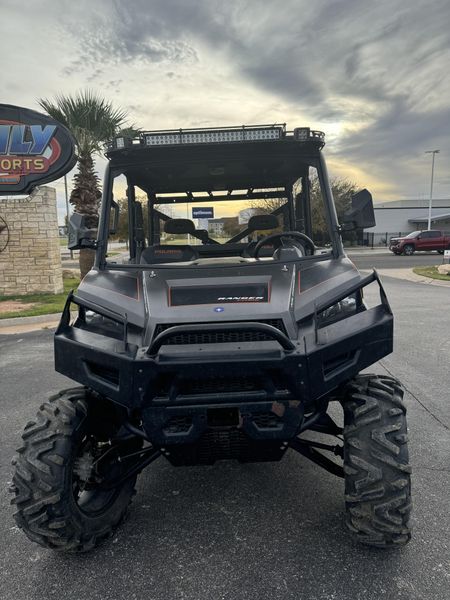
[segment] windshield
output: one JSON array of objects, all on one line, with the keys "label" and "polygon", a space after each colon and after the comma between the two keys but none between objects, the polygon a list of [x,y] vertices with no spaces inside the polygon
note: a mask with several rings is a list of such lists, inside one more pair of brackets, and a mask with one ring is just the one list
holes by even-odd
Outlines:
[{"label": "windshield", "polygon": [[[331,240],[328,227],[329,218],[316,169],[309,166],[303,176],[283,187],[204,191],[177,193],[147,193],[136,185],[130,186],[123,173],[114,177],[106,262],[110,265],[139,265],[143,267],[175,264],[181,267],[231,263],[254,264],[260,260],[289,260],[331,252]],[[282,236],[287,231],[290,235]]]},{"label": "windshield", "polygon": [[[248,201],[236,200],[214,201],[211,197],[206,200],[181,203],[174,205],[161,203],[155,205],[154,210],[160,220],[160,232],[159,241],[161,245],[181,244],[204,245],[205,241],[211,244],[228,245],[235,243],[247,243],[273,233],[285,230],[284,208],[288,206],[286,198],[276,198],[264,200],[254,200]],[[177,233],[172,230],[170,221],[182,220],[190,220],[194,225],[194,233]],[[272,214],[277,212],[272,222],[268,223],[261,220],[251,218],[254,217]],[[252,224],[251,230],[247,232],[250,219]]]},{"label": "windshield", "polygon": [[419,231],[415,231],[405,236],[407,238],[414,238],[418,236],[421,232]]}]

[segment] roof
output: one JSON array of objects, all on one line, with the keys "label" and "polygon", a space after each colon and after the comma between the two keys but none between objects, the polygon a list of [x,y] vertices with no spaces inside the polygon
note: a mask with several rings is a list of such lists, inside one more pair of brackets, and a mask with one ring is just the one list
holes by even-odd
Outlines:
[{"label": "roof", "polygon": [[[429,203],[429,198],[409,198],[411,199],[406,199],[382,201],[374,201],[374,210],[389,209],[428,209]],[[433,198],[432,202],[433,208],[450,208],[450,198]]]},{"label": "roof", "polygon": [[[443,213],[445,214],[435,215],[431,217],[431,222],[436,222],[434,223],[441,221],[450,220],[450,213]],[[428,216],[424,217],[418,217],[409,219],[408,222],[413,223],[428,223]]]},{"label": "roof", "polygon": [[[290,184],[303,174],[308,164],[315,164],[324,143],[324,134],[305,128],[298,128],[291,132],[286,132],[284,126],[251,126],[244,128],[219,128],[188,130],[176,130],[165,132],[143,132],[137,140],[121,139],[120,147],[110,146],[106,154],[111,166],[129,177],[133,183],[148,192],[163,193],[283,187]],[[276,134],[265,134],[258,137],[258,132],[276,131]],[[158,136],[166,136],[161,143],[153,142]],[[231,139],[216,141],[225,137],[230,132]]]}]

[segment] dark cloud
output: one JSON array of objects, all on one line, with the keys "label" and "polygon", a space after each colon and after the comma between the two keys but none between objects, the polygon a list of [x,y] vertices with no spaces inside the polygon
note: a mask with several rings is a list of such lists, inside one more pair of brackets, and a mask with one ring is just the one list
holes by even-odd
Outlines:
[{"label": "dark cloud", "polygon": [[81,11],[86,16],[75,30],[72,28],[74,14],[72,10],[72,3],[67,3],[69,15],[66,22],[66,33],[72,36],[76,49],[76,56],[64,70],[64,75],[69,76],[76,72],[94,68],[101,64],[128,65],[132,63],[144,64],[148,63],[171,62],[177,63],[195,61],[197,57],[194,48],[181,38],[172,36],[161,17],[150,2],[121,3],[104,0],[93,5],[89,2],[80,2],[77,6],[77,11]]},{"label": "dark cloud", "polygon": [[[100,8],[90,24],[74,32],[76,37],[80,36],[81,62],[113,61],[127,63],[131,61],[168,61],[178,63],[195,59],[198,55],[196,47],[199,43],[206,44],[211,53],[224,53],[239,73],[264,89],[307,108],[313,114],[334,116],[333,98],[358,99],[373,103],[395,102],[398,94],[409,94],[413,100],[419,100],[430,80],[430,61],[436,59],[441,64],[441,81],[434,81],[441,89],[445,78],[447,91],[449,81],[445,60],[450,48],[450,6],[447,0],[435,0],[431,6],[428,1],[418,0],[406,3],[402,0],[317,0],[313,3],[300,0],[284,0],[283,4],[273,2],[201,0],[137,0],[127,3],[104,0],[95,4]],[[80,66],[78,57],[74,64]]]},{"label": "dark cloud", "polygon": [[356,163],[366,171],[375,170],[380,177],[396,184],[400,174],[403,179],[398,186],[408,190],[409,182],[418,181],[417,167],[423,159],[423,151],[429,147],[441,147],[441,158],[450,153],[450,138],[448,134],[450,85],[450,5],[448,0],[341,0],[266,0],[135,0],[131,2],[105,0],[72,2],[66,1],[61,12],[67,35],[71,35],[76,51],[63,72],[67,77],[81,71],[94,79],[96,70],[107,70],[108,65],[123,65],[125,70],[132,65],[163,64],[161,75],[167,81],[179,77],[179,67],[200,64],[207,58],[231,69],[236,79],[235,94],[239,93],[242,81],[260,91],[262,98],[268,93],[297,113],[308,116],[312,127],[318,123],[344,124],[343,132],[330,149],[334,156]]}]

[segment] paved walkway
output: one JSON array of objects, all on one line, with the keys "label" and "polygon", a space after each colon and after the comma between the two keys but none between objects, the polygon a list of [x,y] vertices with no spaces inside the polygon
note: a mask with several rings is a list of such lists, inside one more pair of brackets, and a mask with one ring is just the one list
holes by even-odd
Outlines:
[{"label": "paved walkway", "polygon": [[[387,269],[377,269],[378,274],[382,277],[392,277],[409,281],[419,283],[430,285],[434,285],[442,287],[450,287],[450,276],[448,281],[442,280],[432,279],[432,278],[419,275],[413,272],[413,270],[409,268],[396,268],[392,269],[391,268]],[[360,272],[369,273],[369,270],[360,270]]]},{"label": "paved walkway", "polygon": [[[54,315],[45,315],[46,319],[45,321],[34,323],[27,322],[13,325],[8,323],[12,319],[6,319],[0,320],[0,335],[16,334],[25,333],[38,330],[54,328],[58,325],[60,318],[60,314],[58,313]],[[24,321],[30,317],[22,317],[20,321]]]}]

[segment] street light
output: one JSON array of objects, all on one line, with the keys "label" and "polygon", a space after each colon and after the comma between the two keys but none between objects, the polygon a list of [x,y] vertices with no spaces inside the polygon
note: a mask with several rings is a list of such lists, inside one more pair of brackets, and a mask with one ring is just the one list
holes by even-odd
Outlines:
[{"label": "street light", "polygon": [[438,149],[435,150],[425,151],[425,153],[431,153],[432,155],[432,165],[431,176],[430,197],[429,201],[428,220],[428,230],[432,229],[431,228],[431,224],[432,204],[433,186],[434,168],[435,154],[439,153],[441,151]]}]

